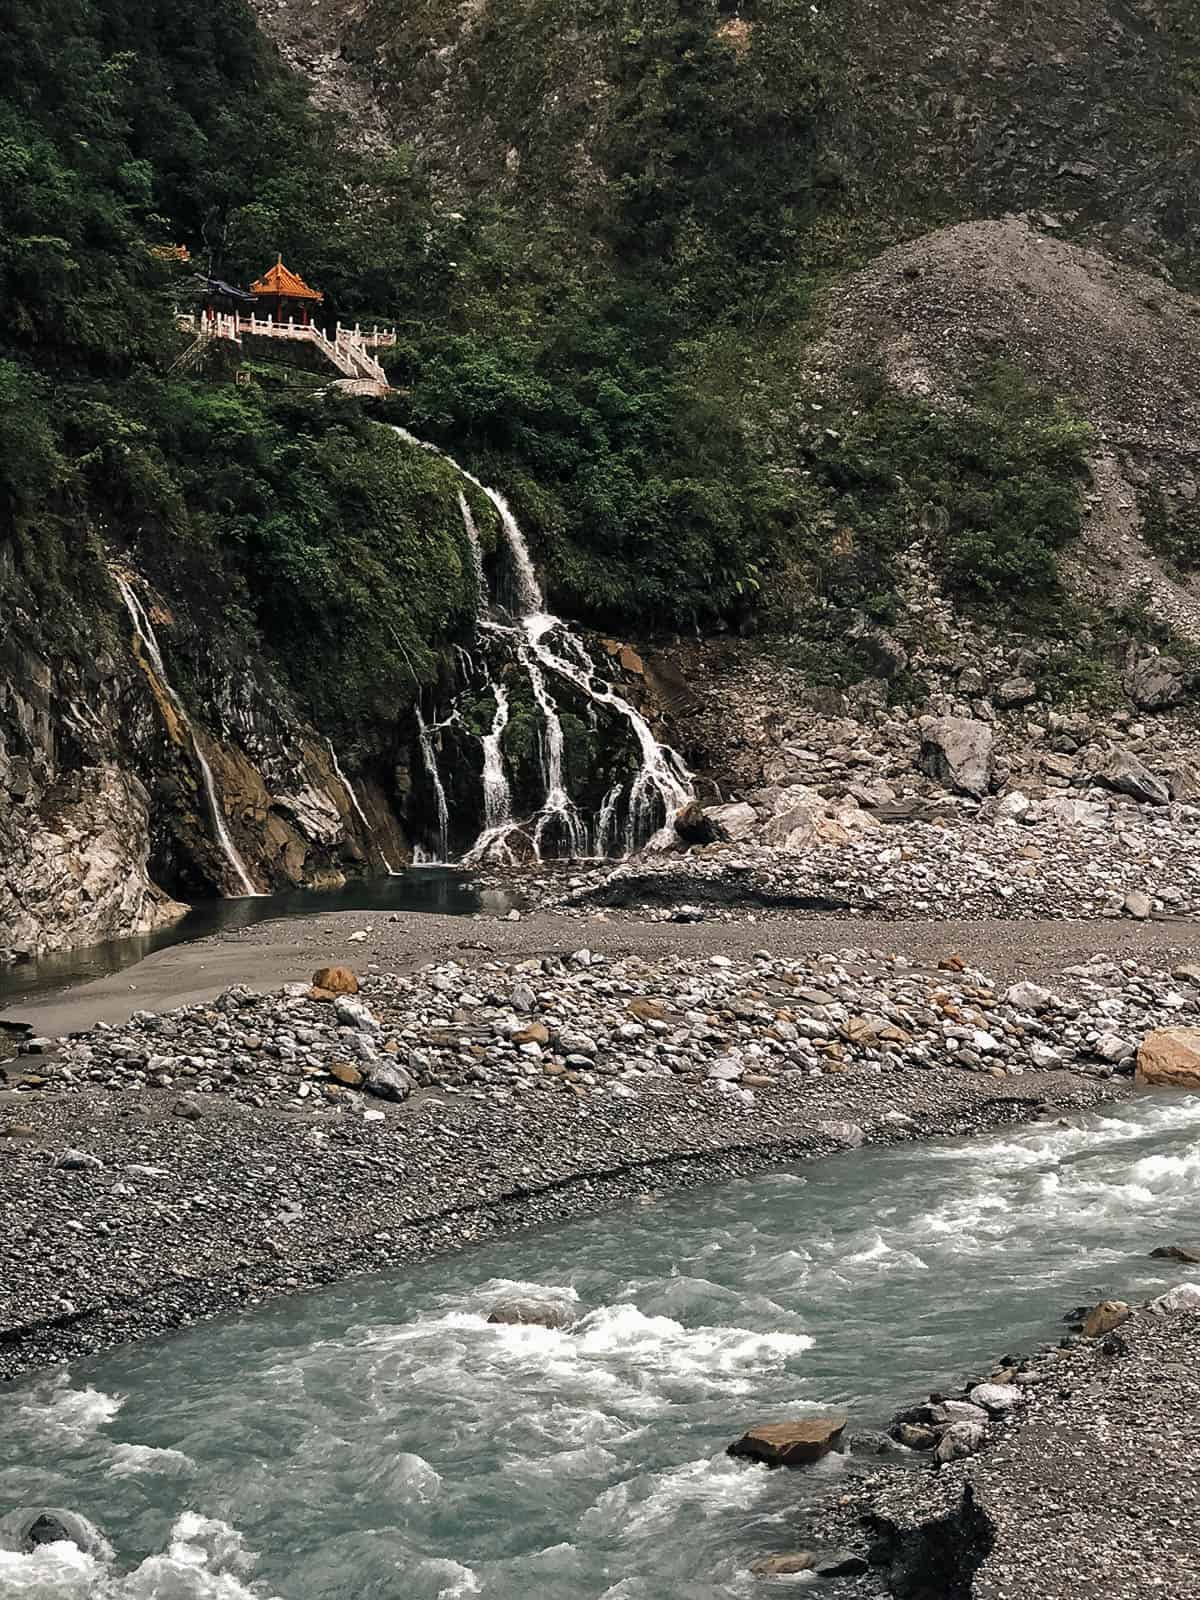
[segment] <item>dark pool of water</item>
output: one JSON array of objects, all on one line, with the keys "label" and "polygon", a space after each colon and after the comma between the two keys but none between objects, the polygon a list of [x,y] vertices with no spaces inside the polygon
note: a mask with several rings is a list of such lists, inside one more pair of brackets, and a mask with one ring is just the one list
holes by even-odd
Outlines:
[{"label": "dark pool of water", "polygon": [[120,971],[160,949],[217,933],[241,930],[266,920],[350,911],[407,911],[469,916],[479,911],[500,914],[517,902],[510,893],[497,889],[479,889],[470,877],[447,868],[417,867],[395,875],[367,878],[330,891],[295,890],[263,897],[213,900],[198,903],[176,924],[148,935],[115,940],[45,956],[0,969],[0,1008]]}]

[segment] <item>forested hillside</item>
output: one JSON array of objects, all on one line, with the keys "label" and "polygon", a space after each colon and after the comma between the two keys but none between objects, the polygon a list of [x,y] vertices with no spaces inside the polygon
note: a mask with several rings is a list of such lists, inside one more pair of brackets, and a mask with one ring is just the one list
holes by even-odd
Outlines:
[{"label": "forested hillside", "polygon": [[[777,641],[819,681],[845,683],[872,670],[872,628],[906,629],[915,569],[961,617],[1072,642],[1098,623],[1096,587],[1074,581],[1095,497],[1088,466],[1106,451],[1137,526],[1177,587],[1200,558],[1188,422],[1176,426],[1166,458],[1151,443],[1188,402],[1091,385],[1088,366],[1027,345],[1022,297],[1046,307],[1062,240],[1164,276],[1119,281],[1114,300],[1145,310],[1135,334],[1094,309],[1107,257],[1086,254],[1072,283],[1083,342],[1187,356],[1196,249],[1199,39],[1184,0],[1081,0],[1011,9],[977,0],[932,0],[899,10],[859,0],[814,7],[785,0],[669,0],[579,8],[573,0],[263,5],[260,26],[247,0],[55,0],[6,7],[0,32],[7,72],[0,103],[0,598],[6,613],[4,759],[24,762],[8,802],[60,840],[64,807],[83,806],[98,762],[147,783],[150,875],[189,893],[220,881],[188,752],[155,717],[112,569],[128,569],[158,597],[175,685],[211,736],[236,835],[271,883],[360,870],[371,849],[348,814],[316,845],[307,795],[327,782],[330,738],[366,783],[372,821],[400,853],[413,807],[411,708],[422,693],[435,706],[476,614],[476,580],[454,472],[434,455],[402,448],[379,421],[400,423],[504,490],[525,528],[552,607],[586,624],[642,638],[739,632]],[[251,352],[233,367],[183,368],[175,308],[192,304],[197,272],[244,286],[280,254],[324,293],[324,318],[394,324],[390,396],[367,404],[324,395],[321,378]],[[969,240],[927,275],[922,240],[1009,211],[1025,217],[986,317],[972,310]],[[467,489],[486,562],[495,560],[498,528],[491,503]],[[906,294],[914,321],[888,320]]]}]

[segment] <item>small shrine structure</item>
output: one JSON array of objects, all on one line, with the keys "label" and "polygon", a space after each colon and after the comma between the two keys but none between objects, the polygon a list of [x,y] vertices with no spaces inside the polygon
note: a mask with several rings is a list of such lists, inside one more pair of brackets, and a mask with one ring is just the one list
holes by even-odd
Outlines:
[{"label": "small shrine structure", "polygon": [[391,386],[374,352],[396,344],[396,329],[348,327],[336,322],[331,333],[311,320],[325,296],[284,265],[280,254],[275,263],[245,291],[216,278],[197,275],[200,305],[195,312],[176,314],[180,329],[194,333],[194,342],[177,359],[173,367],[182,371],[199,364],[207,347],[216,339],[241,346],[244,338],[301,341],[311,344],[343,375],[332,386],[339,390],[361,394],[385,394]]},{"label": "small shrine structure", "polygon": [[309,286],[299,274],[293,272],[284,265],[280,253],[275,264],[250,286],[257,312],[261,315],[270,315],[276,323],[283,323],[285,318],[304,327],[310,326],[310,310],[324,301],[323,293]]}]

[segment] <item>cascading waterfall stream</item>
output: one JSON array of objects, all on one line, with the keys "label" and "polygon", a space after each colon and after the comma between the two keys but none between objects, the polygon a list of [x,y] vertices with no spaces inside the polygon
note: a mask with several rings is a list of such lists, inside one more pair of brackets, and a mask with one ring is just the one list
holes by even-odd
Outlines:
[{"label": "cascading waterfall stream", "polygon": [[[331,741],[326,741],[335,773],[342,785],[345,793],[369,838],[374,842],[374,831],[366,816],[350,781],[342,768],[335,749]],[[389,876],[396,876],[395,870],[391,865],[381,847],[376,844],[383,865]]]},{"label": "cascading waterfall stream", "polygon": [[144,651],[143,666],[155,676],[160,690],[187,732],[195,762],[200,773],[212,824],[214,838],[225,858],[242,896],[255,898],[261,893],[255,886],[229,832],[223,810],[218,798],[211,767],[202,749],[191,718],[179,696],[170,683],[161,652],[150,618],[128,581],[114,571],[112,575],[132,620],[136,637]]},{"label": "cascading waterfall stream", "polygon": [[434,793],[438,824],[438,850],[437,861],[444,862],[449,859],[449,811],[446,793],[440,773],[431,730],[425,721],[419,705],[415,709],[419,741],[423,759]]},{"label": "cascading waterfall stream", "polygon": [[[545,842],[560,843],[571,856],[588,853],[588,829],[564,780],[564,728],[547,679],[566,680],[588,701],[593,717],[600,708],[626,723],[637,745],[641,765],[630,786],[623,839],[627,853],[651,835],[658,812],[666,822],[693,797],[688,772],[677,753],[657,741],[642,714],[609,683],[597,677],[586,648],[562,620],[548,613],[525,536],[503,494],[483,483],[442,450],[398,426],[393,429],[402,441],[441,457],[490,501],[497,513],[510,557],[517,628],[484,617],[487,599],[479,534],[465,493],[460,491],[459,503],[478,578],[479,631],[508,639],[527,679],[542,720],[540,750],[543,799],[538,814],[523,826],[511,817],[511,793],[504,771],[501,739],[508,720],[508,693],[494,677],[488,685],[498,707],[490,733],[480,736],[483,750],[484,828],[465,859],[513,861],[510,834],[520,831],[539,859]],[[443,860],[449,854],[449,814],[429,731],[418,711],[418,736],[437,802]],[[597,853],[605,855],[615,842],[623,785],[615,785],[605,797],[594,832]],[[558,632],[562,649],[553,648],[550,637]],[[503,792],[504,813],[497,810]]]}]

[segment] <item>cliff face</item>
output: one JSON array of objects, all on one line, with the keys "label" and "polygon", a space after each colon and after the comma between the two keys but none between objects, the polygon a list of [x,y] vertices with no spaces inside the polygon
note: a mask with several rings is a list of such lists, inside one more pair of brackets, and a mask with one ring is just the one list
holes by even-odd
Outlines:
[{"label": "cliff face", "polygon": [[631,111],[623,96],[630,61],[651,35],[690,44],[685,24],[710,31],[742,62],[786,52],[791,85],[810,74],[819,88],[822,163],[854,212],[874,211],[898,232],[1011,211],[1044,211],[1049,226],[1193,282],[1200,267],[1196,229],[1200,216],[1200,24],[1189,0],[1034,0],[1015,9],[1004,0],[924,0],[898,7],[883,0],[829,0],[817,8],[779,0],[685,8],[670,0],[636,8],[611,1],[582,9],[572,0],[489,0],[470,6],[366,0],[352,7],[301,0],[259,0],[260,23],[325,95],[352,81],[356,115],[369,100],[368,130],[382,118],[392,138],[410,142],[441,181],[467,193],[485,190],[570,207],[577,228],[610,206],[614,138]]},{"label": "cliff face", "polygon": [[[407,842],[376,781],[360,776],[353,795],[338,771],[330,743],[299,711],[261,658],[239,657],[188,618],[184,596],[170,605],[131,573],[126,581],[154,635],[151,649],[140,634],[115,582],[96,570],[97,591],[80,606],[77,637],[49,637],[36,614],[13,608],[0,652],[0,946],[10,956],[87,944],[161,927],[187,909],[175,898],[246,892],[233,861],[239,858],[255,891],[335,885],[407,853]],[[228,835],[223,845],[213,803]]]}]

